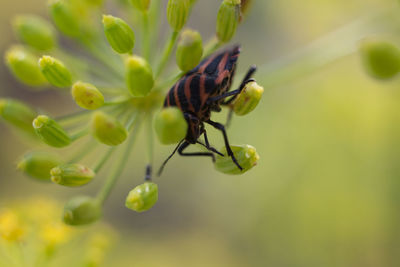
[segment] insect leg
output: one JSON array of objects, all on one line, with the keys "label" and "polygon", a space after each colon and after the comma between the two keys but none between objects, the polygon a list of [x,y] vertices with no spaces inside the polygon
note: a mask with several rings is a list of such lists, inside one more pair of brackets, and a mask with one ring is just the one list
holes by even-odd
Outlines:
[{"label": "insect leg", "polygon": [[180,147],[184,140],[180,141],[174,150],[169,156],[163,163],[160,168],[157,174],[159,176],[160,176],[164,168],[167,163],[173,156],[177,151],[179,147]]},{"label": "insect leg", "polygon": [[210,146],[208,139],[207,133],[204,127],[204,124],[202,124],[201,127],[201,132],[204,136],[205,144],[204,144],[201,142],[197,140],[196,143],[197,143],[203,146],[204,147],[205,147],[209,150],[221,156],[225,156],[223,154],[218,151],[214,148]]},{"label": "insect leg", "polygon": [[234,96],[233,97],[221,104],[224,105],[229,105],[236,97],[245,87],[246,84],[255,80],[250,77],[255,73],[256,69],[256,66],[252,65],[254,66],[251,66],[243,80],[239,88],[235,90],[227,92],[221,95],[214,97],[210,98],[207,100],[207,104],[210,104],[219,100],[226,98],[230,96]]},{"label": "insect leg", "polygon": [[215,162],[215,157],[213,153],[209,152],[191,152],[189,153],[183,152],[190,144],[190,143],[186,141],[181,145],[180,146],[178,150],[178,153],[182,156],[208,156],[212,158],[213,162]]},{"label": "insect leg", "polygon": [[255,65],[252,65],[243,79],[239,88],[239,89],[232,91],[233,92],[238,91],[238,93],[234,94],[234,96],[228,100],[221,104],[224,105],[229,105],[236,97],[245,87],[247,83],[254,81],[256,81],[255,80],[251,78],[254,74],[256,72],[257,68]]},{"label": "insect leg", "polygon": [[243,169],[239,164],[236,159],[231,149],[226,132],[224,125],[223,125],[219,123],[208,120],[206,122],[215,128],[221,131],[223,134],[225,145],[228,155],[229,156],[233,159],[232,160],[239,169],[241,170]]}]

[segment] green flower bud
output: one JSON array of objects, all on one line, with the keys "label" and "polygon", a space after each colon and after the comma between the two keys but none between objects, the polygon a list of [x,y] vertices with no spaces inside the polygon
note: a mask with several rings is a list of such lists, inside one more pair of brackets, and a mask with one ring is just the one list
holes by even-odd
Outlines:
[{"label": "green flower bud", "polygon": [[400,49],[396,46],[391,43],[385,41],[377,40],[366,40],[362,42],[360,48],[361,58],[368,73],[372,76],[379,79],[388,79],[392,78],[397,75],[400,71]]},{"label": "green flower bud", "polygon": [[257,153],[255,148],[249,145],[231,145],[231,148],[239,164],[243,169],[242,171],[238,168],[234,162],[233,162],[231,157],[227,156],[226,148],[221,149],[221,153],[225,155],[224,157],[217,155],[215,166],[216,170],[226,174],[236,175],[245,173],[256,165],[259,159],[259,155]]},{"label": "green flower bud", "polygon": [[129,56],[126,61],[126,79],[127,85],[130,91],[133,96],[146,96],[150,92],[154,85],[154,81],[152,69],[146,60],[140,57],[136,56]]},{"label": "green flower bud", "polygon": [[263,93],[264,92],[264,88],[260,86],[255,82],[249,82],[242,91],[237,97],[232,104],[233,111],[234,111],[236,115],[241,116],[243,116],[249,113],[255,109],[260,101]]},{"label": "green flower bud", "polygon": [[16,78],[23,83],[30,86],[42,86],[48,84],[44,76],[43,76],[37,63],[37,57],[21,46],[15,46],[6,52],[5,60],[6,58],[6,63],[9,68]]},{"label": "green flower bud", "polygon": [[120,122],[118,122],[115,118],[105,114],[105,113],[98,111],[93,114],[92,123],[92,128],[93,136],[100,142],[107,145],[112,146],[116,146],[122,143],[126,140],[127,136],[127,131]]},{"label": "green flower bud", "polygon": [[88,83],[84,83],[79,81],[72,86],[71,93],[76,103],[81,107],[85,109],[92,110],[94,110],[100,108],[104,103],[104,97],[102,93],[93,85]]},{"label": "green flower bud", "polygon": [[219,41],[224,43],[228,42],[232,39],[236,32],[240,17],[240,0],[224,0],[221,5],[217,16],[217,20],[216,31]]},{"label": "green flower bud", "polygon": [[100,204],[93,198],[86,196],[81,196],[70,199],[66,204],[64,208],[63,216],[63,220],[66,224],[75,226],[80,225],[84,225],[92,223],[98,220],[101,216],[102,212]]},{"label": "green flower bud", "polygon": [[50,0],[49,6],[50,14],[55,24],[60,31],[64,34],[70,37],[78,37],[82,35],[81,29],[79,23],[79,19],[74,13],[71,8],[68,1],[62,0]]},{"label": "green flower bud", "polygon": [[68,146],[71,142],[71,138],[61,126],[54,120],[44,115],[40,115],[33,120],[33,126],[38,136],[47,144],[54,147],[63,147]]},{"label": "green flower bud", "polygon": [[85,185],[91,181],[95,177],[95,172],[91,169],[83,165],[79,164],[66,164],[58,166],[51,169],[50,173],[51,177],[51,180],[55,183],[65,186],[74,187]]},{"label": "green flower bud", "polygon": [[36,49],[41,50],[51,50],[56,44],[56,37],[55,32],[51,24],[45,20],[40,17],[33,15],[25,15],[16,17],[13,22],[14,30],[16,34],[23,42]]},{"label": "green flower bud", "polygon": [[158,188],[157,184],[150,182],[144,182],[146,183],[140,185],[136,187],[132,190],[129,193],[126,199],[125,206],[128,208],[137,212],[143,212],[148,210],[153,207],[156,203],[158,199]]},{"label": "green flower bud", "polygon": [[29,133],[33,133],[32,123],[33,119],[37,116],[36,112],[31,108],[23,103],[19,101],[11,99],[0,99],[0,115],[4,120],[12,125],[17,128],[25,132]]},{"label": "green flower bud", "polygon": [[131,4],[136,8],[139,10],[143,11],[147,11],[149,8],[150,4],[150,0],[130,0]]},{"label": "green flower bud", "polygon": [[65,66],[62,62],[50,56],[43,56],[39,61],[39,66],[42,72],[42,73],[51,84],[57,87],[61,88],[70,87],[72,84],[72,77],[71,73]]},{"label": "green flower bud", "polygon": [[187,19],[188,19],[189,13],[190,2],[187,0],[170,0],[168,1],[167,10],[167,18],[169,23],[171,27],[174,31],[180,31],[186,23]]},{"label": "green flower bud", "polygon": [[110,15],[103,15],[103,22],[105,35],[109,43],[114,50],[118,53],[122,54],[126,53],[130,53],[134,47],[135,40],[135,36],[133,31],[130,27],[126,22],[119,18],[114,17]]},{"label": "green flower bud", "polygon": [[51,153],[34,151],[35,152],[29,152],[24,155],[22,159],[18,162],[17,168],[29,176],[36,179],[43,181],[50,181],[50,170],[55,167],[62,163],[58,156]]},{"label": "green flower bud", "polygon": [[182,34],[177,48],[176,55],[176,60],[177,64],[182,71],[186,72],[192,69],[198,65],[202,57],[203,53],[202,37],[197,31],[185,30]]},{"label": "green flower bud", "polygon": [[188,128],[188,126],[183,114],[182,111],[175,107],[169,107],[163,109],[156,115],[154,124],[157,135],[160,142],[165,145],[170,144],[175,144],[179,142],[185,138]]}]

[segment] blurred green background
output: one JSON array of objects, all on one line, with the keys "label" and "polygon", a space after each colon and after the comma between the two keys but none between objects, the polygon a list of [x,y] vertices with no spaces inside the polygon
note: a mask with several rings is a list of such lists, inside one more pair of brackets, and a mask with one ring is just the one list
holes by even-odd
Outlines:
[{"label": "blurred green background", "polygon": [[[127,192],[142,180],[145,163],[143,157],[144,146],[137,145],[130,161],[130,168],[126,170],[105,207],[105,219],[119,232],[120,240],[113,252],[107,266],[349,266],[400,266],[400,169],[398,161],[400,157],[400,83],[398,79],[387,82],[379,82],[366,75],[355,51],[358,41],[366,36],[384,36],[400,44],[400,8],[396,0],[288,0],[284,1],[254,0],[254,5],[248,17],[240,27],[234,42],[242,44],[239,73],[243,73],[251,63],[262,67],[256,78],[266,89],[261,105],[247,117],[235,117],[229,131],[230,141],[235,144],[247,143],[256,147],[261,157],[258,167],[241,176],[227,176],[216,172],[208,159],[174,157],[161,177],[155,180],[159,185],[159,201],[154,208],[144,214],[137,214],[123,207]],[[69,189],[50,184],[41,184],[23,176],[15,170],[15,163],[19,156],[32,147],[4,125],[0,123],[0,198],[3,203],[33,195],[47,195],[64,201],[74,194],[95,192],[104,177],[82,189]],[[17,97],[55,114],[59,114],[75,108],[69,96],[55,92],[34,93],[16,82],[1,63],[0,68],[0,96]],[[45,0],[0,0],[0,49],[2,53],[11,44],[15,42],[9,22],[13,15],[32,12],[46,16]],[[201,31],[205,40],[214,33],[217,8],[221,1],[201,0],[196,5],[189,25]],[[301,48],[342,27],[348,29],[307,50]],[[156,161],[158,166],[173,148],[157,145]],[[209,129],[211,142],[218,147],[223,145],[220,134]],[[214,117],[223,123],[226,113]],[[380,12],[389,14],[372,19]]]}]

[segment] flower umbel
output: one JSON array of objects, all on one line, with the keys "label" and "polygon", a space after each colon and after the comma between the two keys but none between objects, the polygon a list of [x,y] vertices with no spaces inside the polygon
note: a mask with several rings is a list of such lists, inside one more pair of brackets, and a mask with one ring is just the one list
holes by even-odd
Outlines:
[{"label": "flower umbel", "polygon": [[[96,196],[73,197],[64,207],[63,220],[68,225],[80,225],[93,223],[101,217],[103,204],[126,166],[140,130],[145,128],[147,141],[145,182],[136,187],[127,194],[125,206],[140,213],[149,209],[158,201],[158,187],[152,180],[152,170],[154,162],[154,130],[161,144],[177,144],[186,139],[195,119],[178,106],[161,109],[167,90],[183,76],[191,71],[206,57],[233,38],[239,25],[241,14],[241,0],[222,0],[217,18],[215,37],[203,44],[203,37],[194,29],[184,29],[196,1],[190,0],[169,0],[165,12],[170,27],[169,36],[160,49],[156,46],[160,37],[155,35],[164,23],[158,20],[162,6],[161,1],[141,0],[130,0],[127,8],[135,14],[135,18],[103,14],[102,19],[98,16],[106,8],[101,0],[82,1],[50,0],[48,10],[54,26],[44,19],[33,15],[18,16],[14,22],[15,34],[23,44],[14,46],[6,52],[5,61],[11,72],[22,83],[39,89],[58,88],[70,90],[72,98],[80,110],[60,117],[45,115],[16,100],[0,98],[0,114],[4,121],[24,132],[32,133],[49,146],[60,149],[71,146],[79,140],[85,139],[85,144],[76,156],[61,159],[50,152],[34,151],[25,154],[18,164],[18,170],[40,181],[51,181],[59,185],[70,187],[83,186],[100,176],[107,162],[112,162],[112,167],[104,184]],[[211,148],[205,139],[205,145],[213,156],[220,154],[215,164],[217,169],[226,173],[237,174],[239,164],[244,168],[241,174],[254,166],[258,159],[255,149],[248,146],[232,147],[239,163],[232,164],[233,155],[225,152],[226,156]],[[239,115],[246,115],[258,105],[263,89],[250,79],[241,93],[227,108]],[[50,244],[64,242],[63,227],[48,224],[42,235]],[[75,54],[63,48],[55,29],[75,42],[87,51],[88,55]],[[96,156],[97,162],[90,167],[80,162],[96,148],[103,148]],[[166,69],[176,47],[176,69]],[[187,83],[187,87],[200,88],[203,81],[198,77],[192,79],[199,84]],[[17,226],[10,234],[10,238],[19,239],[22,235]],[[174,95],[174,99],[190,98],[191,88],[182,96]],[[207,101],[198,94],[196,101]],[[209,105],[210,110],[218,110],[217,106]],[[236,45],[233,53],[240,53]],[[203,121],[196,121],[198,127]],[[213,77],[215,81],[224,79]],[[136,40],[137,31],[140,39]],[[93,137],[99,142],[92,141]]]}]

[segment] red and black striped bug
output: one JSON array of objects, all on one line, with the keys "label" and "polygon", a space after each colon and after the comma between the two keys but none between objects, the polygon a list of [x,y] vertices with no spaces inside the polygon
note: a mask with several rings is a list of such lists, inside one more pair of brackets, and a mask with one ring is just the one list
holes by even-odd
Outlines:
[{"label": "red and black striped bug", "polygon": [[[236,68],[238,57],[240,53],[240,47],[238,45],[219,53],[214,54],[205,59],[196,67],[187,73],[169,90],[164,103],[164,107],[169,107],[174,106],[179,108],[183,113],[188,125],[188,130],[186,136],[178,145],[173,152],[165,161],[162,165],[159,171],[159,176],[168,161],[176,152],[183,156],[209,156],[215,161],[214,153],[224,156],[214,148],[210,146],[204,124],[206,123],[221,131],[223,135],[227,153],[239,169],[242,170],[233,153],[230,146],[224,125],[210,120],[212,111],[218,112],[221,111],[221,106],[229,105],[244,88],[247,83],[253,81],[252,76],[256,70],[256,66],[251,66],[244,78],[238,89],[230,91]],[[183,151],[191,144],[197,143],[207,148],[209,152],[188,153]],[[198,140],[201,135],[204,135],[204,140],[205,144]]]}]

